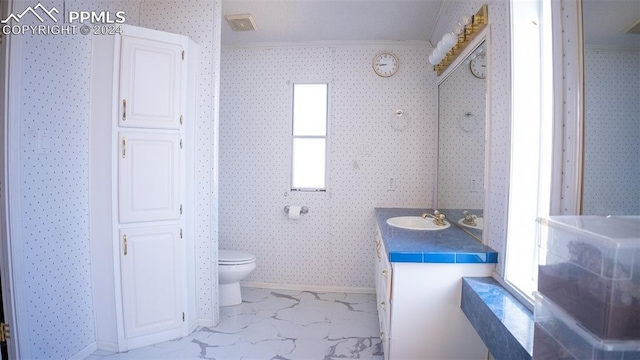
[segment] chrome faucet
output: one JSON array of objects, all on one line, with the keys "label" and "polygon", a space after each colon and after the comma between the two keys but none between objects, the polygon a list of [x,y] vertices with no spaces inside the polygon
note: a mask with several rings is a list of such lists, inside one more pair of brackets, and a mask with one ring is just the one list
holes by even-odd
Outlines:
[{"label": "chrome faucet", "polygon": [[438,226],[445,226],[446,224],[445,219],[445,215],[440,213],[438,210],[435,210],[433,215],[426,212],[422,214],[422,218],[425,219],[428,217],[432,217],[433,219],[433,223]]},{"label": "chrome faucet", "polygon": [[473,215],[467,211],[463,211],[464,219],[461,221],[465,224],[471,226],[477,226],[476,222],[474,221],[478,218],[477,217],[476,215]]}]

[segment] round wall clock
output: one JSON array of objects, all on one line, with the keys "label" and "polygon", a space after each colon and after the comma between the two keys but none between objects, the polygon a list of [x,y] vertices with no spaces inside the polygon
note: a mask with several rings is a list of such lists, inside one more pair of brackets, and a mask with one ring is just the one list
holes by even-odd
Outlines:
[{"label": "round wall clock", "polygon": [[374,56],[372,64],[374,70],[376,74],[382,77],[389,77],[393,75],[398,71],[399,65],[399,61],[396,55],[390,52],[386,51],[382,51]]},{"label": "round wall clock", "polygon": [[471,73],[476,77],[480,79],[485,79],[486,77],[487,66],[486,59],[486,54],[479,54],[472,60],[471,60],[469,64]]}]

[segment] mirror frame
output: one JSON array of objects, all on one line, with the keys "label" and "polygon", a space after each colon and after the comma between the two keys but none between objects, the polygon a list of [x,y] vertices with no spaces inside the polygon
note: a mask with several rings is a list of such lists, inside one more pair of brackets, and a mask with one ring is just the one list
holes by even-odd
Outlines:
[{"label": "mirror frame", "polygon": [[437,208],[438,200],[439,145],[440,145],[439,133],[440,107],[439,87],[455,70],[459,68],[469,55],[484,42],[486,48],[487,70],[485,89],[485,132],[484,137],[485,141],[484,168],[484,193],[483,216],[482,243],[488,246],[489,210],[489,200],[490,178],[489,174],[491,147],[491,98],[490,94],[492,93],[491,85],[493,60],[490,41],[491,37],[491,24],[488,24],[469,44],[464,50],[437,79],[437,87],[438,93],[436,105],[436,111],[438,122],[436,129],[436,136],[438,140],[435,145],[435,149],[437,170],[434,175],[434,186],[433,199],[434,209]]}]

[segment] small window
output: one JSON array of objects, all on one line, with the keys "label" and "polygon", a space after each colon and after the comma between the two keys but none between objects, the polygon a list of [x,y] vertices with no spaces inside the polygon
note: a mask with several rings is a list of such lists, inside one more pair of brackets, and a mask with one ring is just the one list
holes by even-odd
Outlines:
[{"label": "small window", "polygon": [[303,191],[324,191],[326,187],[327,132],[328,106],[328,84],[293,84],[292,152],[291,190]]}]

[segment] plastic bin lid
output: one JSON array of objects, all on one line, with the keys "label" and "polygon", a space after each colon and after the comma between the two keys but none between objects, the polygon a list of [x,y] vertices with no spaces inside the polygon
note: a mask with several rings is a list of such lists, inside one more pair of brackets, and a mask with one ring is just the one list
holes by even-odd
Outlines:
[{"label": "plastic bin lid", "polygon": [[640,233],[640,216],[590,216],[592,215],[580,216],[569,215],[567,216],[551,216],[547,218],[538,218],[536,221],[540,224],[560,228],[574,232],[581,232],[593,237],[597,237],[609,242],[617,243],[619,246],[628,247],[639,247]]}]

